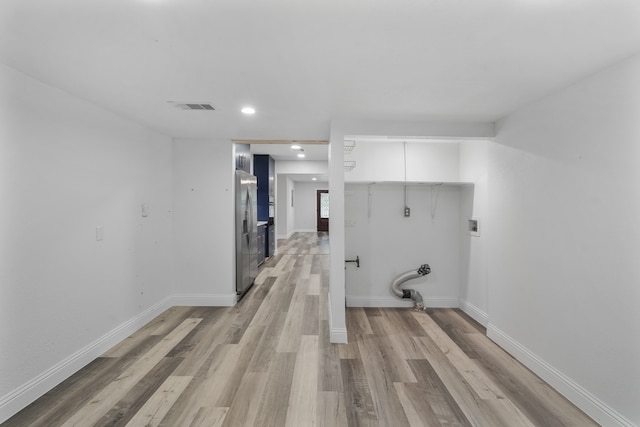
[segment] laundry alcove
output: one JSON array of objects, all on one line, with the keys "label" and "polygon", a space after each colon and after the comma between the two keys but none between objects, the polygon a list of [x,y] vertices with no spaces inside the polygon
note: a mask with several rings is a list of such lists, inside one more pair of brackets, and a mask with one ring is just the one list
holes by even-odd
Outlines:
[{"label": "laundry alcove", "polygon": [[468,221],[479,214],[478,209],[474,211],[475,187],[473,180],[462,181],[460,177],[468,178],[467,174],[461,172],[461,161],[465,156],[461,151],[461,141],[403,140],[386,138],[357,139],[354,148],[345,154],[345,160],[355,162],[356,166],[345,172],[345,251],[347,258],[361,257],[360,268],[347,264],[345,281],[347,307],[412,307],[412,300],[395,298],[390,289],[391,283],[398,275],[427,263],[432,267],[431,274],[412,280],[408,285],[421,293],[427,307],[459,307],[461,299],[465,299],[461,292],[468,288],[470,246],[480,238],[469,234]]}]

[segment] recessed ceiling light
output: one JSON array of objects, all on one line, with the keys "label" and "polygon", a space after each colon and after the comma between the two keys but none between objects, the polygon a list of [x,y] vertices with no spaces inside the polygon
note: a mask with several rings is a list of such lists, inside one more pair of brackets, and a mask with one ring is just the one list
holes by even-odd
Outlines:
[{"label": "recessed ceiling light", "polygon": [[318,179],[314,177],[313,176],[312,181],[316,181]]},{"label": "recessed ceiling light", "polygon": [[255,114],[256,111],[255,110],[253,107],[250,107],[246,106],[248,107],[243,107],[241,110],[242,113],[245,114],[250,115]]},{"label": "recessed ceiling light", "polygon": [[300,158],[304,158],[305,156],[305,154],[304,153],[301,153],[297,154],[297,157]]},{"label": "recessed ceiling light", "polygon": [[292,145],[291,148],[291,150],[297,151],[298,150],[302,150],[302,147],[299,145]]}]

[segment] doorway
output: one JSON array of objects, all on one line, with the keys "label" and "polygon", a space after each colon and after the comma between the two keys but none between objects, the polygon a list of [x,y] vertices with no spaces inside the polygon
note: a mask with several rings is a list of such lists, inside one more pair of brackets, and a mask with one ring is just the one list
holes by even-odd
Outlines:
[{"label": "doorway", "polygon": [[316,207],[317,215],[317,231],[320,232],[322,231],[327,232],[329,231],[329,190],[317,190],[317,203]]}]

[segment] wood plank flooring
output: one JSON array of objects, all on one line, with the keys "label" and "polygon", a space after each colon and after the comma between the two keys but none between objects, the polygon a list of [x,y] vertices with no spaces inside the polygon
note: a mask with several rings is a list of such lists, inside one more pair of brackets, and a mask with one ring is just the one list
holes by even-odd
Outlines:
[{"label": "wood plank flooring", "polygon": [[352,308],[347,310],[349,345],[329,344],[328,307],[328,237],[326,233],[298,233],[278,245],[279,254],[263,264],[253,289],[234,307],[173,307],[10,419],[1,426],[392,426],[593,426],[597,424],[488,339],[483,328],[457,309],[429,309],[427,313],[404,309]]}]

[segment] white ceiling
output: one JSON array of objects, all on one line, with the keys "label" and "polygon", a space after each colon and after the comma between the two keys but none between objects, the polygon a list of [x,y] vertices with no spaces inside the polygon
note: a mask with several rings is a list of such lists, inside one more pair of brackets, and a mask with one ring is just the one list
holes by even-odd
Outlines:
[{"label": "white ceiling", "polygon": [[[288,139],[328,139],[331,118],[419,120],[435,119],[494,121],[516,109],[640,50],[640,0],[627,0],[159,0],[1,0],[0,5],[0,61],[35,78],[168,135],[178,137]],[[211,102],[216,112],[178,110],[168,102]],[[240,107],[251,104],[258,111],[254,116],[242,116]]]}]

